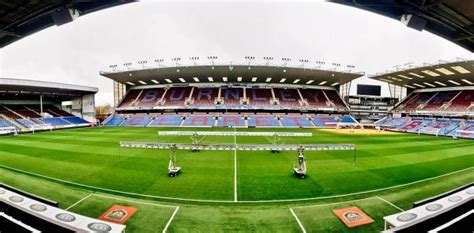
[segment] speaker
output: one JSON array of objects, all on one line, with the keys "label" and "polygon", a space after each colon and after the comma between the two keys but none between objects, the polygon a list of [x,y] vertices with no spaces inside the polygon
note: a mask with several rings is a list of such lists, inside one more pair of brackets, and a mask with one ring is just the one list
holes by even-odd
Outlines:
[{"label": "speaker", "polygon": [[61,9],[58,9],[50,14],[53,19],[54,23],[58,26],[71,22],[76,18],[79,16],[79,12],[77,10],[73,9],[70,9],[65,8]]},{"label": "speaker", "polygon": [[425,27],[427,23],[428,22],[424,19],[416,15],[410,14],[405,14],[401,16],[401,20],[406,26],[414,29],[420,31],[422,31]]}]

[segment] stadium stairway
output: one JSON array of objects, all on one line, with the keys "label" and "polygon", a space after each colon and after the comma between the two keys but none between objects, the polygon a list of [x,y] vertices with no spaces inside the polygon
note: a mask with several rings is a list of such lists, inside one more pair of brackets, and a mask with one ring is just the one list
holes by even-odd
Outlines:
[{"label": "stadium stairway", "polygon": [[1,119],[7,122],[11,125],[16,127],[17,128],[24,131],[25,127],[14,120],[2,114],[0,114],[0,119]]},{"label": "stadium stairway", "polygon": [[116,115],[111,115],[112,117],[105,121],[104,121],[103,125],[108,126],[117,126],[121,125],[124,119],[123,118],[123,117]]}]

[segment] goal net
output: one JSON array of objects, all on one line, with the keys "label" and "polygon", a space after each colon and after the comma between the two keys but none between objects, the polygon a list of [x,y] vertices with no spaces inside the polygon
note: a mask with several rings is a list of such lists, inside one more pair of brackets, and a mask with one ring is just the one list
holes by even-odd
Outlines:
[{"label": "goal net", "polygon": [[44,131],[48,130],[51,131],[53,130],[53,126],[49,124],[33,124],[35,125],[31,125],[32,132],[35,133],[35,131]]},{"label": "goal net", "polygon": [[418,130],[418,134],[428,134],[432,135],[439,136],[439,134],[441,130],[441,128],[427,127],[423,127]]}]

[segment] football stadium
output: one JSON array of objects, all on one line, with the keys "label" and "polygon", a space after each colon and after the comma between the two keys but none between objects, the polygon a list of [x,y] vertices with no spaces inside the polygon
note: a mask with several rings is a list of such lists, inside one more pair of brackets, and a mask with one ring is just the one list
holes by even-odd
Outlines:
[{"label": "football stadium", "polygon": [[[125,63],[97,71],[97,79],[113,84],[113,110],[101,121],[96,115],[96,95],[102,91],[92,84],[88,86],[13,77],[0,78],[0,232],[394,232],[474,232],[474,60],[459,58],[434,64],[410,64],[370,75],[352,65],[316,61],[316,67],[309,64],[312,60],[284,57],[263,57],[245,56],[237,62],[223,62],[217,56],[189,57],[189,62],[179,57]],[[439,36],[469,51],[474,51],[474,5],[467,1],[371,1],[333,0],[330,7],[348,7],[371,12],[403,22],[410,28]],[[129,7],[135,1],[0,1],[0,50],[48,27],[73,24],[76,18],[117,7]],[[362,77],[388,86],[389,97],[380,98],[380,86],[355,84]],[[351,92],[357,86],[357,94]]]}]

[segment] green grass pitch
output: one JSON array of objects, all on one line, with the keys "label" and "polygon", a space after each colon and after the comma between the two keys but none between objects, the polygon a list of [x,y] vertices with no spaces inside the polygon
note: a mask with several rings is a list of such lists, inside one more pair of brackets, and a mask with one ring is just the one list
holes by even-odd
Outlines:
[{"label": "green grass pitch", "polygon": [[[472,140],[453,140],[448,138],[408,134],[376,135],[347,135],[312,129],[238,129],[242,131],[284,131],[313,132],[313,137],[281,138],[283,144],[328,143],[351,143],[357,145],[357,165],[352,164],[353,151],[337,151],[305,152],[309,174],[304,180],[292,175],[292,168],[296,161],[296,152],[273,153],[264,151],[254,152],[238,151],[234,158],[234,151],[178,151],[177,157],[178,165],[182,167],[182,172],[177,178],[169,178],[166,172],[170,153],[166,150],[119,148],[118,141],[140,141],[190,143],[190,136],[157,136],[157,130],[186,130],[190,129],[128,128],[117,127],[113,128],[87,128],[47,132],[0,138],[0,181],[58,201],[64,209],[72,206],[71,211],[96,218],[113,204],[123,204],[137,207],[138,211],[127,223],[128,232],[157,232],[165,228],[169,231],[268,231],[299,232],[301,228],[289,210],[293,209],[306,231],[368,232],[383,230],[382,217],[399,211],[381,198],[406,210],[415,201],[455,187],[474,180],[474,144]],[[332,209],[357,205],[376,221],[371,225],[348,230],[332,213]],[[234,137],[204,137],[203,143],[233,143]],[[237,137],[237,143],[269,143],[265,137]],[[421,182],[417,181],[439,176],[443,177]],[[200,130],[223,130],[219,129],[195,129]],[[235,193],[235,171],[237,176]],[[234,203],[235,194],[239,202]],[[416,182],[407,186],[400,185]],[[395,186],[402,187],[386,189]]]}]

